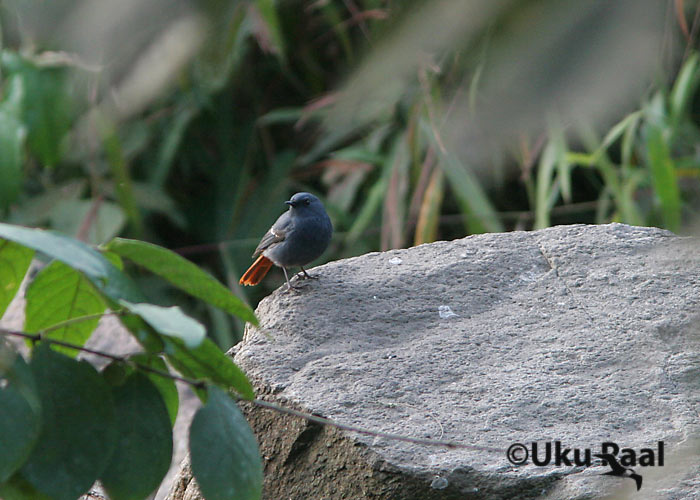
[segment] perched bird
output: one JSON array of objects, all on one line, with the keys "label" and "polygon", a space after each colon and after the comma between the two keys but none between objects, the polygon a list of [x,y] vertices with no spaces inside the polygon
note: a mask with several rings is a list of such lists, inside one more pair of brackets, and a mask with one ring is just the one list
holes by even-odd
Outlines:
[{"label": "perched bird", "polygon": [[612,470],[603,474],[604,475],[608,475],[620,477],[628,477],[634,480],[637,487],[637,491],[639,491],[642,485],[642,476],[636,473],[632,468],[628,468],[618,463],[616,457],[612,454],[607,453],[603,454],[596,454],[595,456],[606,461]]},{"label": "perched bird", "polygon": [[287,272],[287,267],[300,266],[304,279],[312,278],[302,267],[317,258],[325,251],[331,239],[333,228],[330,220],[320,200],[312,194],[301,192],[294,195],[290,200],[285,202],[289,207],[288,211],[284,212],[262,238],[252,257],[258,257],[238,282],[243,285],[257,285],[267,273],[273,264],[283,269],[288,291],[297,288],[291,285]]}]

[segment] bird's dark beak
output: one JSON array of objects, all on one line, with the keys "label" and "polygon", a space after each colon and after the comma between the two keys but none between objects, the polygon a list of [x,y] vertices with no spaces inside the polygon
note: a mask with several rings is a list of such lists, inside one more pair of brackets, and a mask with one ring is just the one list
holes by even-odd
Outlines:
[{"label": "bird's dark beak", "polygon": [[285,201],[284,203],[292,207],[296,206],[295,205],[295,203],[293,201],[289,200],[290,201]]}]

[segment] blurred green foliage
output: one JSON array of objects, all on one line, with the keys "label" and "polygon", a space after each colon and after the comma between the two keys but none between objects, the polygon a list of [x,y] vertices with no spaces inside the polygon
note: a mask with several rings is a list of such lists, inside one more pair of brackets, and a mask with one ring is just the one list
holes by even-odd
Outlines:
[{"label": "blurred green foliage", "polygon": [[[590,41],[609,13],[612,33],[620,36],[644,23],[619,26],[614,15],[644,11],[642,3],[619,2],[616,9],[600,1],[574,6],[546,0],[481,3],[465,3],[376,0],[275,1],[271,0],[201,0],[194,8],[178,1],[155,29],[101,27],[100,47],[119,47],[95,59],[60,31],[85,14],[70,2],[60,2],[66,14],[62,22],[49,23],[23,4],[9,1],[0,7],[3,37],[0,65],[0,219],[16,224],[49,227],[97,245],[119,235],[148,240],[173,249],[222,277],[238,296],[254,303],[281,281],[273,275],[260,287],[243,291],[237,284],[261,235],[285,208],[283,201],[298,190],[319,193],[332,217],[337,234],[324,260],[491,231],[538,228],[560,223],[617,221],[683,231],[698,209],[700,156],[697,108],[700,71],[695,46],[697,2],[669,2],[661,39],[667,50],[639,91],[623,87],[628,99],[612,119],[574,123],[538,107],[533,114],[547,117],[547,127],[530,126],[515,109],[490,126],[518,125],[513,135],[500,140],[498,153],[471,157],[460,148],[476,150],[481,141],[460,140],[459,123],[469,117],[487,116],[494,99],[489,93],[515,64],[511,57],[525,46],[540,50],[522,65],[550,86],[527,90],[524,99],[539,106],[575,87],[565,76],[585,63]],[[193,302],[194,314],[216,325],[216,342],[226,348],[240,337],[243,325]],[[140,283],[156,303],[173,303],[172,291],[145,275]],[[354,94],[366,97],[363,106],[343,107]],[[574,73],[571,78],[587,88],[588,73]],[[132,17],[146,17],[137,2],[124,2],[133,8]],[[48,23],[57,25],[48,37],[37,36]],[[591,75],[597,82],[615,78],[609,73]],[[109,14],[124,27],[122,12]],[[600,101],[604,108],[620,92]],[[614,52],[603,40],[598,50]],[[533,18],[544,26],[532,30]],[[352,126],[337,125],[353,117]]]}]

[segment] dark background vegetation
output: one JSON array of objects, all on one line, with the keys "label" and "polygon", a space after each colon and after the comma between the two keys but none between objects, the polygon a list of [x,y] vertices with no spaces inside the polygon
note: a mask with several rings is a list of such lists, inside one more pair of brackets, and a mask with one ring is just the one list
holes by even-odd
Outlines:
[{"label": "dark background vegetation", "polygon": [[[97,9],[78,2],[0,2],[2,57],[0,68],[0,221],[55,229],[98,245],[115,235],[146,240],[171,248],[212,272],[252,305],[282,282],[277,270],[259,287],[243,290],[236,284],[261,236],[286,206],[282,203],[298,190],[321,196],[337,230],[323,261],[488,231],[527,230],[558,224],[623,222],[689,232],[699,207],[700,152],[697,43],[698,1],[563,2],[542,0],[482,2],[363,0],[257,0],[184,2],[128,1]],[[191,302],[191,312],[209,323],[219,345],[226,349],[242,335],[242,325],[216,309]],[[143,275],[142,286],[156,303],[187,303],[187,299]]]}]

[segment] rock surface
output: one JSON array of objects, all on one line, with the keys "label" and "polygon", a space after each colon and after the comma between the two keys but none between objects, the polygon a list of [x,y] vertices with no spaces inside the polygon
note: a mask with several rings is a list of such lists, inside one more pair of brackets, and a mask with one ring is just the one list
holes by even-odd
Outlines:
[{"label": "rock surface", "polygon": [[[487,234],[333,262],[313,270],[320,279],[305,283],[302,291],[290,294],[278,290],[260,303],[257,313],[263,327],[248,329],[243,343],[236,347],[235,360],[255,382],[261,397],[354,426],[406,436],[454,441],[491,449],[455,449],[406,443],[324,427],[258,408],[247,408],[250,421],[258,436],[265,461],[265,499],[446,499],[509,498],[587,499],[613,493],[616,497],[693,499],[700,496],[699,431],[700,357],[698,306],[700,302],[700,242],[657,229],[613,224],[600,226],[562,226],[539,231]],[[589,448],[596,454],[605,440],[639,451],[664,441],[664,467],[633,467],[645,479],[639,495],[632,479],[604,476],[609,467],[511,465],[505,455],[511,443],[560,442],[564,448]],[[186,466],[169,498],[200,498]]]}]

